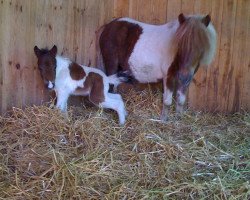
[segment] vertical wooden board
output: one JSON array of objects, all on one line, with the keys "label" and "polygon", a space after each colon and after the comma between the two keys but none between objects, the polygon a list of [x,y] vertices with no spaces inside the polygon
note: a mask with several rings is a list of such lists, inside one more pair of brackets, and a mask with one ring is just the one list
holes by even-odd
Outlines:
[{"label": "vertical wooden board", "polygon": [[84,28],[84,37],[82,42],[84,42],[83,59],[84,57],[83,64],[88,65],[93,65],[93,67],[96,63],[96,48],[95,41],[96,37],[95,32],[97,29],[99,25],[99,15],[100,7],[99,9],[100,1],[98,0],[95,0],[91,1],[86,1],[84,16],[85,25]]},{"label": "vertical wooden board", "polygon": [[[166,23],[166,14],[167,4],[167,0],[137,0],[135,1],[130,1],[130,5],[129,14],[130,17],[146,23],[157,24]],[[143,8],[143,9],[140,8],[144,7]]]},{"label": "vertical wooden board", "polygon": [[[236,82],[237,87],[235,87],[235,94],[234,100],[232,103],[233,111],[237,111],[241,109],[245,110],[246,111],[250,111],[250,55],[250,19],[250,1],[240,0],[238,2],[237,10],[237,14],[236,29],[235,36],[236,40],[234,41],[235,43],[235,49],[236,47],[234,54],[234,60],[233,66],[237,69]],[[240,93],[239,97],[236,98],[237,93]],[[238,98],[239,98],[239,105],[237,102]],[[240,106],[239,108],[237,107]]]},{"label": "vertical wooden board", "polygon": [[23,102],[22,101],[22,72],[23,66],[21,69],[22,63],[18,63],[18,58],[20,54],[24,55],[20,48],[24,44],[23,40],[19,41],[19,37],[23,36],[23,31],[25,32],[22,25],[23,19],[19,16],[20,8],[18,4],[14,1],[4,1],[2,5],[3,7],[3,21],[4,31],[2,31],[2,61],[3,77],[2,100],[2,107],[4,111],[8,108],[15,106],[21,107]]},{"label": "vertical wooden board", "polygon": [[121,17],[128,17],[129,15],[129,2],[131,1],[127,0],[114,0],[114,17],[118,18]]},{"label": "vertical wooden board", "polygon": [[[3,61],[2,57],[3,51],[2,39],[0,41],[0,115],[3,111],[3,106],[2,108],[3,100],[3,70],[4,64],[3,66]],[[3,10],[4,6],[3,5],[3,1],[1,1],[0,4],[1,4],[0,7],[0,38],[4,38],[3,37],[4,24],[3,15],[4,11]]]},{"label": "vertical wooden board", "polygon": [[237,2],[232,0],[228,0],[223,2],[223,12],[221,33],[221,37],[219,46],[220,50],[219,54],[220,54],[218,65],[219,65],[219,69],[218,92],[217,104],[219,105],[218,108],[221,111],[230,111],[230,108],[228,106],[229,100],[230,102],[229,96],[230,92],[235,92],[231,90],[233,86],[233,80],[234,70],[235,70],[232,65],[232,56],[234,52],[234,39],[236,14],[236,10]]},{"label": "vertical wooden board", "polygon": [[71,57],[72,60],[82,64],[84,63],[83,53],[82,52],[85,47],[84,43],[82,42],[83,38],[83,35],[84,31],[83,26],[85,7],[85,1],[74,1],[73,8],[72,19],[71,19],[73,23],[72,24],[72,29],[70,34],[72,38],[73,45],[72,54],[73,52],[73,57]]},{"label": "vertical wooden board", "polygon": [[195,0],[182,0],[181,3],[181,12],[185,15],[195,14],[194,13],[194,8]]},{"label": "vertical wooden board", "polygon": [[129,17],[134,19],[138,19],[138,0],[129,0]]},{"label": "vertical wooden board", "polygon": [[[136,19],[143,22],[148,23],[152,22],[151,21],[152,15],[152,0],[139,0],[135,1],[137,2],[137,17]],[[143,9],[140,8],[143,7]]]},{"label": "vertical wooden board", "polygon": [[156,24],[160,24],[167,23],[167,6],[168,0],[154,0],[156,1],[152,1],[152,10],[151,23]]},{"label": "vertical wooden board", "polygon": [[[95,61],[94,65],[98,68],[102,70],[104,70],[101,54],[99,46],[99,38],[104,24],[106,24],[116,17],[121,17],[119,13],[118,15],[118,12],[124,12],[121,10],[125,8],[122,7],[130,2],[126,1],[124,1],[116,0],[117,1],[112,0],[108,0],[106,1],[100,1],[99,10],[99,18],[98,25],[97,23],[94,31],[93,29],[95,36],[94,34],[95,39],[93,40],[93,44],[95,48]],[[128,12],[128,8],[127,6],[127,10]]]},{"label": "vertical wooden board", "polygon": [[246,27],[245,27],[247,31],[247,38],[244,49],[245,48],[244,64],[245,68],[244,69],[243,87],[242,91],[243,90],[241,98],[242,102],[242,106],[244,110],[250,111],[250,73],[250,58],[249,54],[250,50],[250,39],[249,41],[250,35],[250,1],[244,1],[248,4],[246,6],[247,10],[247,14],[244,20],[246,21]]},{"label": "vertical wooden board", "polygon": [[182,1],[180,0],[168,0],[167,5],[167,21],[170,21],[178,18],[178,16],[181,12],[181,5]]}]

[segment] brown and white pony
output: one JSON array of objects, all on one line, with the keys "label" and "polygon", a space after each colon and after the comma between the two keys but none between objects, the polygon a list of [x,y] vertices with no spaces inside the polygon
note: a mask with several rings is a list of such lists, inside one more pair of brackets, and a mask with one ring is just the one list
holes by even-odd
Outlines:
[{"label": "brown and white pony", "polygon": [[176,90],[177,103],[176,108],[177,112],[182,112],[184,103],[186,98],[186,91],[193,77],[200,65],[209,65],[213,60],[216,49],[216,32],[213,26],[209,15],[205,16],[195,15],[186,16],[179,14],[178,19],[162,25],[153,25],[144,23],[128,18],[118,18],[105,25],[101,30],[99,41],[100,48],[104,65],[107,75],[111,75],[121,71],[125,71],[140,83],[152,83],[162,80],[164,89],[163,100],[162,119],[167,120],[167,106],[172,105],[172,98],[174,90]]},{"label": "brown and white pony", "polygon": [[56,106],[63,112],[67,112],[67,100],[70,95],[75,95],[88,96],[90,101],[94,104],[101,107],[105,108],[109,108],[115,110],[118,114],[120,123],[122,126],[125,122],[126,112],[125,108],[124,103],[120,94],[116,94],[108,93],[109,88],[109,84],[113,84],[117,85],[121,83],[121,80],[124,81],[124,78],[120,78],[115,75],[110,76],[106,76],[101,70],[95,68],[83,66],[71,61],[67,58],[62,57],[57,55],[57,48],[55,44],[51,50],[45,49],[40,49],[36,46],[34,47],[34,51],[38,59],[38,66],[45,85],[49,89],[55,90],[57,98],[57,102]]}]

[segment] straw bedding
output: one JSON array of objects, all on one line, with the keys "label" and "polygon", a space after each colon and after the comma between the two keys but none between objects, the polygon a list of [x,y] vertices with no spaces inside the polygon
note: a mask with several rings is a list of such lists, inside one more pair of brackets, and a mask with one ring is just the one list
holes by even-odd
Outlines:
[{"label": "straw bedding", "polygon": [[242,114],[224,115],[187,111],[181,118],[171,111],[168,123],[162,123],[159,119],[161,107],[161,93],[147,89],[141,92],[129,91],[124,97],[129,115],[125,126],[121,127],[117,125],[118,120],[115,112],[108,110],[102,110],[90,106],[70,107],[68,119],[66,119],[55,109],[50,105],[28,107],[24,109],[13,108],[11,112],[0,118],[0,199],[154,199],[250,199],[250,114],[246,112]]}]

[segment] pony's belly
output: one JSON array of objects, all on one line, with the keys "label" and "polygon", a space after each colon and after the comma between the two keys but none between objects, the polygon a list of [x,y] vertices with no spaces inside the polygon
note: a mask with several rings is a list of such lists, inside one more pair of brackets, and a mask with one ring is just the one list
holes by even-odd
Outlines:
[{"label": "pony's belly", "polygon": [[160,81],[163,77],[162,76],[162,71],[160,67],[152,64],[144,64],[129,62],[130,69],[135,79],[141,83],[151,83]]}]

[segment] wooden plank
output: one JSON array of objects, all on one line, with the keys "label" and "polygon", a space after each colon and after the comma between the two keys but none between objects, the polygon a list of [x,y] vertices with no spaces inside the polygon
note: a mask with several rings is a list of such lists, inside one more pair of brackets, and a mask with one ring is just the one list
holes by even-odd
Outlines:
[{"label": "wooden plank", "polygon": [[227,109],[233,112],[237,112],[243,108],[243,110],[250,110],[250,81],[249,77],[250,73],[250,60],[249,56],[250,48],[250,40],[249,42],[250,34],[250,1],[239,0],[237,4],[236,19],[235,26],[234,31],[235,29],[234,40],[234,47],[232,57],[232,68],[234,68],[234,72],[233,76],[232,83],[228,97],[228,105]]},{"label": "wooden plank", "polygon": [[216,110],[223,112],[229,111],[228,102],[229,101],[228,96],[231,91],[232,93],[231,89],[233,86],[233,82],[234,76],[233,78],[234,70],[235,70],[232,65],[232,57],[234,50],[234,37],[235,25],[236,15],[237,1],[229,0],[223,2],[223,13],[221,22],[221,36],[219,46],[219,50],[218,74],[219,72],[218,81],[218,90],[216,103],[218,105]]},{"label": "wooden plank", "polygon": [[[21,107],[23,102],[22,101],[22,80],[23,64],[25,56],[21,49],[20,49],[24,43],[22,39],[20,42],[18,38],[23,36],[23,30],[25,33],[25,29],[23,27],[23,20],[20,15],[20,7],[17,1],[4,1],[2,5],[3,7],[2,11],[3,13],[2,26],[6,28],[2,32],[1,44],[2,48],[2,58],[3,76],[2,99],[2,108],[4,111],[8,108],[15,106]],[[19,58],[22,58],[22,63],[20,63]]]},{"label": "wooden plank", "polygon": [[129,5],[130,1],[128,0],[114,0],[114,17],[118,18],[121,17],[128,17],[129,15]]},{"label": "wooden plank", "polygon": [[152,8],[151,23],[156,24],[160,24],[167,23],[167,6],[168,0],[156,0],[151,2],[152,4]]},{"label": "wooden plank", "polygon": [[244,28],[247,30],[246,35],[246,39],[245,44],[243,48],[244,56],[244,60],[243,64],[244,68],[243,73],[242,89],[241,102],[241,109],[242,109],[249,112],[250,110],[250,68],[250,58],[249,54],[250,50],[250,39],[249,41],[250,35],[250,1],[244,1],[244,3],[246,10],[244,18],[245,23]]},{"label": "wooden plank", "polygon": [[[4,88],[3,83],[3,79],[4,67],[3,58],[2,60],[3,56],[3,49],[2,40],[0,40],[0,114],[3,113],[3,86]],[[4,3],[2,0],[0,3],[1,3],[0,8],[0,38],[4,38],[3,35],[3,31],[5,31],[4,26],[4,14],[3,16],[4,12]]]},{"label": "wooden plank", "polygon": [[181,12],[181,5],[182,1],[180,0],[168,0],[167,5],[167,21],[173,20],[178,18],[178,16]]},{"label": "wooden plank", "polygon": [[194,10],[195,0],[182,0],[181,3],[181,12],[185,15],[187,15],[194,14]]}]

